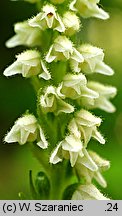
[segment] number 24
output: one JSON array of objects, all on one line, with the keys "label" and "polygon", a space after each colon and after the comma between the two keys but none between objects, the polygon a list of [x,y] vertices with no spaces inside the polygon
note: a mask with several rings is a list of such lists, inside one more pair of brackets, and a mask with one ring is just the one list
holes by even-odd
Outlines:
[{"label": "number 24", "polygon": [[116,210],[117,212],[118,208],[117,203],[113,204],[111,203],[107,203],[108,209],[107,207],[107,211],[111,211]]}]

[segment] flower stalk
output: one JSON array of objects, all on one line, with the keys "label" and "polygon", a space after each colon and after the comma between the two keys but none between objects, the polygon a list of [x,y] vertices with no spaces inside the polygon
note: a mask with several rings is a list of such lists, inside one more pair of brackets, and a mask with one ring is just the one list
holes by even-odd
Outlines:
[{"label": "flower stalk", "polygon": [[93,178],[103,187],[108,186],[102,175],[102,171],[107,170],[110,166],[109,161],[103,159],[95,152],[89,150],[90,140],[95,139],[101,144],[105,144],[105,140],[99,129],[102,119],[94,115],[92,109],[98,108],[108,112],[114,112],[115,108],[110,101],[116,94],[116,87],[105,86],[97,81],[90,81],[91,74],[94,80],[94,73],[98,73],[109,77],[115,73],[104,61],[104,53],[102,49],[89,44],[85,44],[81,41],[80,45],[72,39],[80,30],[82,26],[81,17],[86,18],[93,17],[105,20],[109,18],[109,14],[98,6],[99,0],[56,0],[45,1],[33,0],[24,0],[30,3],[37,5],[38,11],[37,15],[30,18],[24,22],[15,24],[14,28],[15,32],[14,36],[6,42],[6,46],[9,48],[21,45],[28,47],[24,52],[16,56],[16,61],[4,70],[4,75],[8,77],[14,75],[20,75],[24,78],[29,79],[34,89],[37,96],[37,112],[36,116],[30,113],[26,113],[16,121],[14,125],[6,135],[4,139],[6,143],[14,143],[18,142],[21,145],[28,144],[33,154],[39,161],[42,170],[37,175],[34,186],[32,179],[32,172],[30,177],[31,187],[34,192],[33,198],[42,199],[61,199],[65,198],[70,199],[93,199],[100,200],[107,199],[93,184]]}]

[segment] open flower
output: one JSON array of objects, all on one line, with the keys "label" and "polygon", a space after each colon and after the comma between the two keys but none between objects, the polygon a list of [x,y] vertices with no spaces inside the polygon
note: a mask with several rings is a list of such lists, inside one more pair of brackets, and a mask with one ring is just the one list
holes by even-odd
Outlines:
[{"label": "open flower", "polygon": [[97,171],[98,167],[97,166],[90,156],[87,151],[83,146],[81,139],[71,134],[67,136],[66,135],[65,139],[60,142],[57,146],[52,153],[50,157],[50,163],[55,164],[62,161],[64,159],[69,159],[72,167],[74,167],[76,163],[81,164],[88,168],[92,171]]},{"label": "open flower", "polygon": [[7,68],[5,69],[4,74],[6,76],[11,76],[17,74],[22,74],[22,76],[27,78],[32,76],[40,74],[39,77],[41,77],[47,80],[51,78],[51,77],[43,61],[41,61],[40,53],[38,51],[34,50],[29,50],[22,53],[17,56],[17,60],[11,65]]},{"label": "open flower", "polygon": [[16,23],[14,27],[14,32],[15,30],[16,35],[11,38],[6,42],[6,46],[9,48],[10,48],[20,45],[24,45],[29,47],[40,46],[41,44],[41,40],[42,32],[39,28],[35,28],[31,27],[28,23],[28,21],[24,21],[26,22]]},{"label": "open flower", "polygon": [[97,4],[101,1],[99,0],[73,0],[70,4],[70,9],[74,11],[76,11],[84,18],[94,17],[105,20],[106,19],[110,18],[109,17],[108,13],[106,13],[103,9],[99,8]]},{"label": "open flower", "polygon": [[78,50],[82,55],[84,59],[84,62],[80,63],[80,61],[76,66],[76,62],[75,62],[71,60],[71,66],[76,72],[80,72],[81,71],[86,74],[99,73],[105,75],[113,75],[114,73],[114,71],[107,65],[103,62],[104,58],[104,54],[102,49],[98,48],[88,44],[82,44],[78,49]]},{"label": "open flower", "polygon": [[79,31],[80,27],[80,21],[76,14],[72,12],[69,11],[67,12],[63,15],[63,22],[66,29],[65,31],[65,35],[71,36],[72,35],[78,31]]},{"label": "open flower", "polygon": [[43,111],[44,112],[54,112],[55,115],[57,115],[61,113],[61,112],[68,113],[72,113],[74,111],[74,107],[63,100],[66,97],[62,94],[61,94],[60,90],[60,86],[57,88],[52,86],[48,86],[45,90],[44,95],[41,95],[40,98],[40,102],[41,108]]},{"label": "open flower", "polygon": [[109,100],[114,97],[115,97],[116,93],[117,93],[117,89],[115,87],[107,86],[97,82],[91,81],[90,80],[87,84],[89,88],[97,92],[98,94],[99,92],[99,97],[94,99],[87,100],[87,98],[83,98],[79,100],[79,104],[81,104],[90,109],[94,108],[98,108],[110,113],[115,112],[116,108],[115,107]]},{"label": "open flower", "polygon": [[42,12],[41,12],[36,16],[33,18],[29,20],[29,25],[33,27],[38,27],[42,30],[44,30],[48,28],[50,28],[56,30],[60,32],[64,32],[65,30],[64,24],[63,23],[60,17],[56,11],[55,7],[52,5],[47,5],[49,4],[45,5],[42,9]]},{"label": "open flower", "polygon": [[70,135],[69,135],[65,137],[65,139],[60,142],[54,150],[51,155],[50,159],[50,163],[55,164],[63,160],[63,158],[68,159],[70,159],[71,166],[73,167],[75,164],[79,155],[83,156],[82,149],[83,149],[83,145],[80,139],[75,137],[76,136]]},{"label": "open flower", "polygon": [[73,192],[72,200],[110,200],[104,196],[93,184],[87,184],[85,185],[80,185],[74,193]]},{"label": "open flower", "polygon": [[99,96],[100,95],[96,92],[87,87],[87,81],[85,76],[81,73],[77,75],[72,74],[68,73],[70,74],[66,74],[63,79],[61,92],[67,97],[73,99],[77,99],[81,97],[94,98],[98,98]]},{"label": "open flower", "polygon": [[[68,126],[69,131],[73,134],[76,136],[78,133],[78,137],[80,133],[81,140],[83,141],[85,148],[92,137],[97,140],[102,144],[106,143],[103,137],[99,131],[98,132],[97,127],[99,127],[101,123],[101,119],[100,118],[93,115],[88,111],[83,109],[75,113],[75,118],[73,118],[70,122]],[[77,131],[76,135],[75,134],[75,131]]]},{"label": "open flower", "polygon": [[107,185],[106,181],[105,180],[101,174],[101,172],[106,170],[109,169],[110,165],[109,161],[106,160],[102,158],[96,153],[92,151],[88,151],[89,154],[92,159],[95,163],[97,165],[98,169],[97,171],[94,171],[88,168],[84,165],[80,163],[77,162],[75,165],[75,167],[77,174],[80,178],[84,178],[85,179],[87,184],[91,184],[93,177],[102,187],[106,187]]},{"label": "open flower", "polygon": [[44,149],[45,148],[47,148],[48,144],[44,135],[43,131],[41,127],[38,123],[37,120],[34,115],[30,114],[26,114],[17,120],[14,125],[5,137],[4,140],[5,142],[10,143],[18,142],[21,145],[25,144],[27,142],[32,142],[36,140],[38,141],[37,144],[39,146]]},{"label": "open flower", "polygon": [[58,36],[54,41],[54,43],[50,48],[46,56],[46,60],[49,64],[50,63],[55,60],[55,61],[60,60],[67,60],[71,58],[72,59],[75,61],[82,62],[84,61],[83,57],[74,47],[72,41],[71,41],[65,36]]}]

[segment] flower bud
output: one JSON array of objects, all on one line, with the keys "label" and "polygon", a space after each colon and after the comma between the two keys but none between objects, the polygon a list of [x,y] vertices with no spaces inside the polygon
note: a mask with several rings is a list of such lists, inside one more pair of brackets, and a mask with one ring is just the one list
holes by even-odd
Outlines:
[{"label": "flower bud", "polygon": [[65,35],[71,36],[72,35],[78,31],[79,31],[80,26],[80,22],[79,18],[75,15],[75,13],[69,11],[67,12],[63,15],[63,22],[66,29],[65,31]]}]

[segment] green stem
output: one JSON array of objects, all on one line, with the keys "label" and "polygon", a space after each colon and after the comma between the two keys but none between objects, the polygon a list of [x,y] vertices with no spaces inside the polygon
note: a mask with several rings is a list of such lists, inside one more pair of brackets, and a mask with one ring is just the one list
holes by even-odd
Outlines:
[{"label": "green stem", "polygon": [[37,76],[32,76],[30,80],[31,80],[31,83],[36,93],[38,92],[38,91],[41,87],[41,83]]},{"label": "green stem", "polygon": [[38,161],[39,161],[41,165],[43,170],[45,171],[48,176],[50,175],[49,164],[48,160],[49,160],[48,156],[47,151],[46,151],[42,149],[36,145],[32,143],[30,143],[30,147],[31,151]]},{"label": "green stem", "polygon": [[62,164],[52,165],[51,174],[50,178],[51,176],[50,182],[51,180],[51,188],[50,199],[53,200],[60,200],[62,199],[62,195],[64,190],[65,180],[65,167],[63,163]]}]

